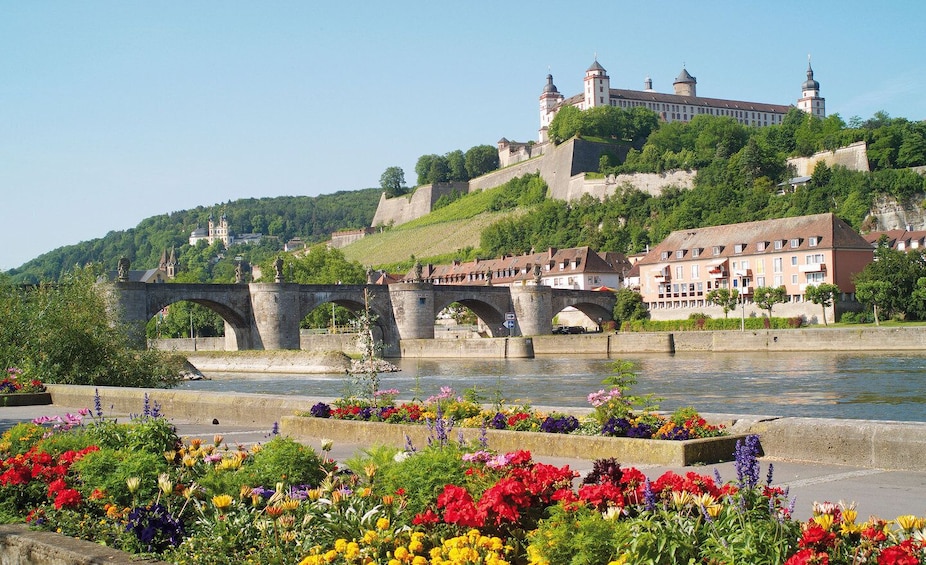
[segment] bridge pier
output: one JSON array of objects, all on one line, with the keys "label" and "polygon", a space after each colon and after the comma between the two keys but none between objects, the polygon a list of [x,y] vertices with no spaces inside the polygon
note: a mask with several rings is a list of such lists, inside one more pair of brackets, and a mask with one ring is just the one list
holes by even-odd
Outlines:
[{"label": "bridge pier", "polygon": [[250,283],[248,287],[250,292],[251,306],[253,314],[253,327],[251,333],[253,340],[251,346],[255,349],[275,350],[282,349],[300,349],[299,285],[282,283]]},{"label": "bridge pier", "polygon": [[521,335],[525,336],[546,335],[552,333],[553,303],[553,288],[541,285],[539,286],[514,286],[510,288],[512,303]]},{"label": "bridge pier", "polygon": [[434,325],[436,316],[434,286],[429,283],[402,283],[389,285],[388,289],[395,319],[400,339],[434,339]]}]

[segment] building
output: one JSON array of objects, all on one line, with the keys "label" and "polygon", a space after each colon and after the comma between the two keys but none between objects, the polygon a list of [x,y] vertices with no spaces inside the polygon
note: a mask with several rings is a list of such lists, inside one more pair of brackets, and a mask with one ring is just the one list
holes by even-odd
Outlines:
[{"label": "building", "polygon": [[[584,92],[568,98],[564,97],[554,84],[552,74],[547,74],[547,82],[540,96],[540,123],[539,140],[542,144],[548,141],[547,130],[559,109],[568,105],[577,107],[582,110],[608,105],[628,109],[636,107],[644,107],[657,113],[664,122],[680,121],[687,122],[700,114],[728,116],[747,126],[765,126],[779,124],[794,105],[784,105],[701,97],[697,95],[697,80],[684,67],[673,83],[674,92],[670,94],[656,92],[649,77],[645,78],[643,90],[613,89],[607,72],[596,59],[586,71],[584,79]],[[802,84],[801,97],[797,100],[796,107],[817,117],[825,118],[825,99],[820,96],[820,84],[813,77],[813,72],[808,59],[807,80]]]},{"label": "building", "polygon": [[259,244],[263,236],[259,233],[250,233],[237,235],[233,234],[229,228],[228,223],[227,216],[223,213],[218,222],[215,221],[214,216],[210,214],[208,222],[208,228],[199,227],[192,231],[189,240],[189,245],[194,246],[200,241],[206,241],[210,246],[216,241],[222,241],[227,249],[233,245],[248,244]]},{"label": "building", "polygon": [[785,286],[788,304],[776,307],[776,314],[784,316],[803,315],[812,320],[821,313],[819,306],[805,303],[806,286],[824,283],[836,284],[840,288],[843,307],[854,302],[854,276],[873,260],[873,246],[850,226],[831,213],[674,231],[639,261],[639,290],[654,319],[686,319],[691,312],[715,315],[722,310],[706,301],[706,295],[712,290],[720,288],[736,289],[743,295],[747,310],[758,316],[761,312],[751,303],[754,288]]},{"label": "building", "polygon": [[599,253],[587,247],[564,249],[549,248],[546,252],[503,257],[496,259],[479,259],[468,262],[455,261],[448,265],[422,265],[420,278],[414,269],[405,275],[405,281],[421,280],[435,284],[515,286],[513,285],[534,285],[538,275],[542,285],[573,290],[613,290],[621,287],[625,274],[632,267],[623,254],[610,252]]},{"label": "building", "polygon": [[926,231],[915,231],[907,229],[892,230],[876,232],[871,232],[863,236],[873,247],[877,247],[881,238],[884,237],[888,247],[894,250],[901,251],[906,251],[926,248]]}]

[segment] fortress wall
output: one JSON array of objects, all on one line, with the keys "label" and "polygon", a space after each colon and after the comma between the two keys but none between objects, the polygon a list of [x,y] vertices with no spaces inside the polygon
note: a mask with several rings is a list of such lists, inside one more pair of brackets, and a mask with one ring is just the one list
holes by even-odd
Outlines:
[{"label": "fortress wall", "polygon": [[867,146],[865,142],[857,142],[848,146],[839,148],[834,151],[825,151],[816,153],[809,157],[800,157],[788,159],[787,164],[795,166],[797,176],[811,176],[817,162],[824,162],[830,167],[841,165],[852,171],[869,171],[867,152]]},{"label": "fortress wall", "polygon": [[654,196],[659,196],[663,188],[669,186],[676,186],[683,189],[692,189],[697,171],[676,170],[663,173],[643,173],[611,175],[605,178],[587,178],[585,173],[581,173],[571,178],[568,184],[564,199],[568,201],[577,200],[586,194],[602,200],[624,186],[628,185]]},{"label": "fortress wall", "polygon": [[506,168],[491,172],[476,178],[469,181],[469,191],[485,190],[497,187],[515,178],[540,172],[543,157],[517,163]]},{"label": "fortress wall", "polygon": [[433,205],[441,196],[451,194],[454,190],[465,193],[469,191],[469,183],[463,182],[439,183],[435,185],[423,185],[417,188],[413,193],[392,198],[387,198],[383,192],[372,223],[373,227],[379,226],[398,225],[408,222],[431,212]]}]

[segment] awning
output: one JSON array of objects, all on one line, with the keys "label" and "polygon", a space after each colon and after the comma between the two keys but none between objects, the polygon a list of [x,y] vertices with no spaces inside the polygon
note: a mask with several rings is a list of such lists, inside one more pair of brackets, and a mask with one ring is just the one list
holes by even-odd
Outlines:
[{"label": "awning", "polygon": [[597,286],[599,287],[594,287],[591,289],[592,291],[603,292],[616,292],[616,289],[611,288],[606,286]]}]

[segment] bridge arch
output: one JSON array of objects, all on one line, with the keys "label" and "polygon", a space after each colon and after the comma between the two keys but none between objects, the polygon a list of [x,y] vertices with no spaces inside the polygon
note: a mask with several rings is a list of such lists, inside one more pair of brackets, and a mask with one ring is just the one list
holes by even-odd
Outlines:
[{"label": "bridge arch", "polygon": [[584,314],[597,324],[600,319],[602,323],[613,319],[613,311],[616,301],[616,296],[610,292],[584,291],[576,291],[558,292],[554,289],[552,309],[554,315],[570,307],[574,308]]},{"label": "bridge arch", "polygon": [[511,311],[511,296],[508,287],[464,286],[448,286],[436,287],[434,302],[434,313],[440,312],[455,302],[469,308],[483,323],[488,329],[489,334],[494,337],[501,335],[507,335],[507,330],[504,326],[506,313]]},{"label": "bridge arch", "polygon": [[362,312],[365,308],[364,299],[364,290],[369,298],[369,308],[374,318],[374,326],[379,335],[373,336],[382,342],[384,348],[384,352],[387,356],[398,352],[400,336],[396,327],[387,288],[374,285],[326,285],[322,291],[317,287],[303,286],[300,290],[298,316],[300,320],[318,307],[330,303],[343,307],[354,313]]},{"label": "bridge arch", "polygon": [[251,349],[254,345],[251,337],[250,304],[247,298],[247,287],[243,289],[238,285],[159,284],[148,286],[145,315],[145,323],[166,307],[179,302],[186,301],[198,304],[207,308],[219,315],[225,323],[225,350]]}]

